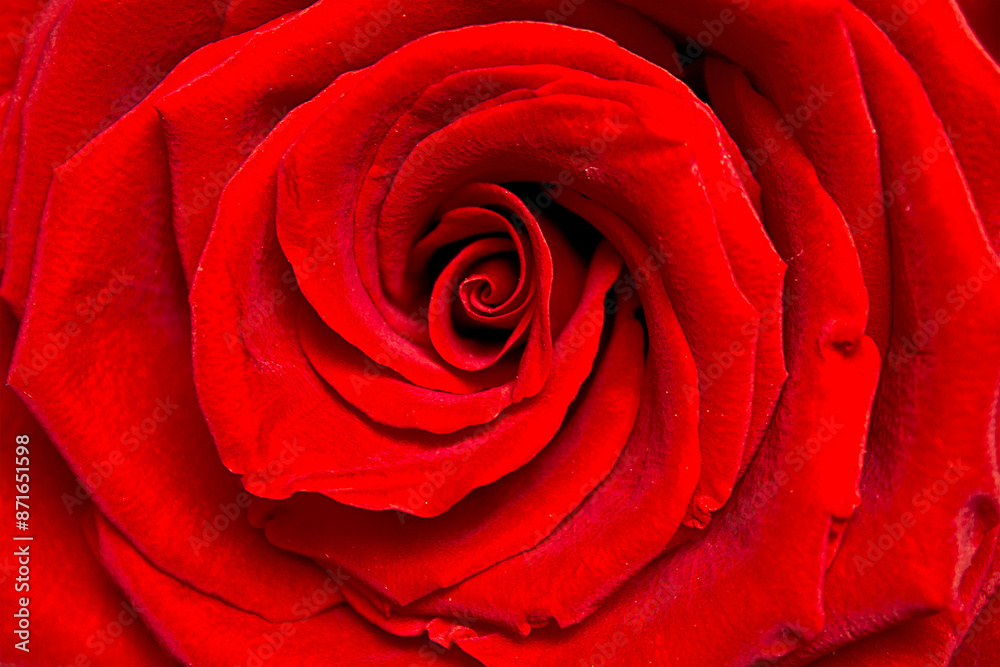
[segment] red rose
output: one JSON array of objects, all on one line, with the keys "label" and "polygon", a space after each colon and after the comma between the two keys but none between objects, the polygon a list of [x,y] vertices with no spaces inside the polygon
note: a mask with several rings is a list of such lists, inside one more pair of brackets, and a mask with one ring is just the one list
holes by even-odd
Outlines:
[{"label": "red rose", "polygon": [[998,406],[1000,387],[1000,75],[996,7],[969,1],[966,15],[946,0],[823,2],[486,1],[53,0],[16,3],[1,19],[12,35],[0,67],[0,191],[4,352],[9,367],[3,405],[5,545],[6,659],[24,665],[395,665],[986,664],[997,658]]}]

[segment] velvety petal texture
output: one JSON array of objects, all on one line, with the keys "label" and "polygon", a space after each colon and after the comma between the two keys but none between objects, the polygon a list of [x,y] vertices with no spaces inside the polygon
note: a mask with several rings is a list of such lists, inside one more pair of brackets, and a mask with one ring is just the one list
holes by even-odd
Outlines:
[{"label": "velvety petal texture", "polygon": [[[17,500],[29,506],[26,531],[9,521],[1,536],[9,547],[0,559],[1,600],[6,613],[2,627],[8,640],[3,648],[4,662],[33,665],[175,665],[179,664],[159,646],[132,603],[121,594],[92,551],[85,534],[85,525],[92,520],[93,504],[49,440],[45,432],[10,387],[0,388],[2,454],[11,464],[2,482],[3,510],[10,517],[25,509]],[[8,366],[18,323],[8,309],[0,304],[0,364]],[[29,633],[19,636],[21,619],[14,615],[24,606],[28,609]],[[28,500],[23,497],[23,483],[29,484]],[[13,647],[26,639],[25,651]],[[26,605],[19,604],[23,598],[31,601]]]},{"label": "velvety petal texture", "polygon": [[[19,435],[31,439],[32,652],[4,643],[0,656],[12,664],[206,665],[973,665],[997,662],[1000,367],[1000,29],[994,4],[972,0],[704,0],[671,3],[651,0],[11,0],[0,16],[0,228],[4,458],[18,458]],[[15,562],[0,560],[4,603],[16,608]],[[13,479],[3,478],[4,511],[16,512]]]}]

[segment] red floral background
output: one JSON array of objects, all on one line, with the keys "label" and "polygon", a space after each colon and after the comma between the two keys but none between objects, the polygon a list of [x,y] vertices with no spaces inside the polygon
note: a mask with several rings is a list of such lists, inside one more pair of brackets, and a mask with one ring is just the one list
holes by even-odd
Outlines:
[{"label": "red floral background", "polygon": [[3,332],[2,455],[4,662],[19,665],[434,665],[988,665],[1000,659],[998,405],[1000,394],[1000,6],[989,0],[444,1],[440,0],[9,0],[0,11],[0,316]]}]

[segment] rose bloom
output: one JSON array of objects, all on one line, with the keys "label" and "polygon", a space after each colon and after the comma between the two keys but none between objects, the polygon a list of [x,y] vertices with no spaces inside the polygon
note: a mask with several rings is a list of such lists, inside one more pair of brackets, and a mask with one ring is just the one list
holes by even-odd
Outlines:
[{"label": "rose bloom", "polygon": [[990,0],[429,0],[6,0],[0,12],[0,192],[3,358],[3,662],[19,665],[213,666],[398,665],[1000,665],[998,402],[1000,395],[1000,11]]}]

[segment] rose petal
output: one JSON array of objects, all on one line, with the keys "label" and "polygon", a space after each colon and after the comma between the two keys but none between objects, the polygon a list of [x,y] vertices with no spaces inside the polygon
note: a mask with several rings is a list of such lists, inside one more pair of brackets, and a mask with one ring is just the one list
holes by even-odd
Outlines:
[{"label": "rose petal", "polygon": [[256,659],[271,665],[302,666],[340,664],[349,665],[358,664],[396,666],[431,655],[445,665],[475,664],[457,652],[436,652],[421,641],[400,639],[374,628],[343,605],[312,615],[318,608],[314,600],[326,600],[330,595],[323,596],[341,583],[330,577],[292,604],[283,616],[287,622],[270,622],[205,595],[156,569],[107,522],[99,519],[97,526],[100,553],[105,565],[160,639],[177,658],[186,664],[213,665],[231,664]]},{"label": "rose petal", "polygon": [[[709,23],[724,28],[711,42],[711,49],[746,69],[765,96],[780,110],[779,127],[782,135],[796,137],[816,169],[822,183],[848,219],[861,261],[869,294],[870,310],[868,332],[885,353],[891,320],[891,267],[884,210],[879,208],[883,189],[880,177],[876,136],[868,111],[850,40],[837,11],[839,0],[808,0],[797,3],[793,12],[783,0],[705,0],[695,3],[662,3],[655,0],[629,0],[625,3],[685,35],[699,35]],[[773,154],[770,145],[748,160],[756,168]]]},{"label": "rose petal", "polygon": [[[987,235],[995,251],[1000,251],[1000,156],[994,147],[1000,144],[1000,126],[994,121],[1000,114],[1000,66],[969,35],[958,7],[948,0],[926,0],[918,4],[915,12],[871,0],[858,0],[855,4],[870,15],[879,26],[886,26],[887,34],[921,79],[921,84],[948,134],[978,208]],[[1000,33],[1000,19],[994,4],[993,35]],[[930,160],[917,152],[914,161]],[[948,76],[941,76],[942,71],[950,72]]]},{"label": "rose petal", "polygon": [[[708,664],[747,664],[785,654],[823,626],[822,575],[836,543],[830,541],[833,518],[848,518],[857,502],[856,487],[868,411],[877,376],[878,354],[873,342],[863,334],[867,310],[862,276],[845,220],[821,186],[799,146],[783,137],[771,160],[760,169],[766,223],[787,266],[786,356],[789,373],[768,437],[730,500],[698,539],[650,565],[578,625],[562,630],[545,628],[522,640],[499,632],[457,641],[480,660],[518,660],[530,664],[543,659],[569,665],[611,652],[624,664],[651,660],[661,664],[686,664],[692,654]],[[774,108],[744,96],[731,119],[722,113],[732,134],[745,150],[760,147],[773,129]],[[741,613],[728,616],[725,624],[718,623],[718,610],[735,607]],[[788,568],[789,557],[801,566]]]},{"label": "rose petal", "polygon": [[[80,523],[88,519],[91,504],[82,485],[78,483],[29,411],[11,389],[0,387],[0,409],[2,417],[0,456],[20,468],[16,436],[28,435],[27,471],[29,519],[27,532],[15,531],[12,521],[2,534],[10,548],[0,562],[0,579],[4,585],[1,599],[9,613],[3,624],[9,640],[2,651],[5,659],[30,659],[32,664],[79,664],[81,657],[96,665],[137,664],[175,664],[161,649],[97,561],[92,556]],[[7,368],[13,348],[17,324],[5,303],[0,305],[0,367]],[[21,596],[29,598],[30,630],[27,653],[18,653],[13,646],[22,640],[14,634],[18,620],[13,614],[21,607],[16,601]],[[3,481],[3,509],[6,515],[14,518],[17,493],[13,471]],[[26,579],[17,571],[22,563],[31,569]],[[22,549],[29,551],[26,564],[16,552]],[[32,539],[14,541],[27,536]]]},{"label": "rose petal", "polygon": [[[119,7],[97,0],[73,0],[65,3],[55,21],[40,20],[50,30],[39,67],[22,67],[17,85],[19,92],[6,120],[10,123],[14,109],[21,115],[19,134],[9,130],[4,141],[19,141],[18,151],[4,150],[3,157],[17,161],[13,192],[0,194],[0,207],[6,220],[8,238],[4,258],[4,270],[0,292],[18,316],[22,313],[27,292],[41,216],[55,167],[67,161],[65,173],[80,163],[70,159],[122,115],[145,97],[184,56],[218,37],[221,20],[207,4],[199,0],[157,0]],[[30,89],[22,93],[21,79],[30,80]],[[30,108],[30,113],[20,114],[22,108]]]},{"label": "rose petal", "polygon": [[[916,75],[873,23],[857,10],[845,13],[857,51],[869,105],[878,126],[885,182],[906,182],[907,160],[936,140],[939,157],[922,172],[919,187],[907,187],[888,211],[892,231],[896,309],[892,341],[873,409],[865,472],[861,485],[863,502],[828,573],[826,592],[829,620],[817,648],[828,651],[858,637],[859,631],[875,632],[892,622],[965,606],[972,587],[961,585],[976,563],[992,553],[997,519],[997,460],[995,400],[1000,374],[1000,281],[983,279],[1000,271],[955,157]],[[970,279],[981,288],[973,294],[967,291]]]},{"label": "rose petal", "polygon": [[[642,328],[634,317],[635,300],[622,303],[589,383],[582,389],[580,401],[551,443],[532,461],[492,485],[474,491],[444,515],[426,520],[400,513],[373,513],[343,506],[314,494],[298,494],[271,507],[261,506],[253,512],[260,525],[266,525],[268,538],[281,546],[345,568],[364,583],[403,605],[429,593],[456,583],[497,562],[534,546],[560,524],[610,471],[631,432],[639,402],[642,376]],[[411,504],[420,504],[424,486],[412,491]],[[351,540],[341,540],[340,535],[351,535]]]},{"label": "rose petal", "polygon": [[[107,131],[76,164],[57,173],[43,220],[31,295],[8,380],[45,425],[75,473],[84,478],[96,462],[118,461],[112,474],[97,487],[87,486],[98,507],[162,568],[205,591],[267,616],[286,611],[286,602],[322,576],[316,565],[272,547],[248,522],[237,501],[241,493],[240,482],[220,465],[195,395],[191,374],[190,331],[187,298],[169,226],[169,176],[158,114],[148,101]],[[82,417],[77,399],[82,393],[103,417],[99,420]],[[94,216],[101,216],[100,235],[95,234]],[[184,66],[170,76],[183,80]],[[248,588],[245,581],[269,582]]]}]

